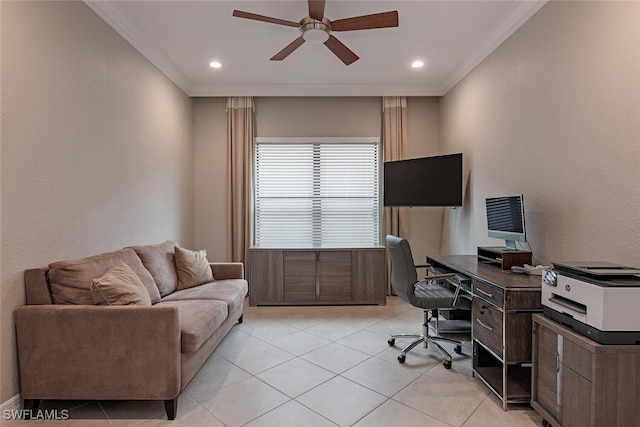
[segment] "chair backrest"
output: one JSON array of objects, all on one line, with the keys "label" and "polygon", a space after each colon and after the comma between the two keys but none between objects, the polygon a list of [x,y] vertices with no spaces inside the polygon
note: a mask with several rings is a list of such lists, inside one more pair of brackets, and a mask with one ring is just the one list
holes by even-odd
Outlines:
[{"label": "chair backrest", "polygon": [[397,295],[410,304],[409,294],[412,294],[412,289],[418,280],[416,268],[413,259],[410,246],[407,240],[393,235],[386,235],[386,243],[391,259],[391,284]]}]

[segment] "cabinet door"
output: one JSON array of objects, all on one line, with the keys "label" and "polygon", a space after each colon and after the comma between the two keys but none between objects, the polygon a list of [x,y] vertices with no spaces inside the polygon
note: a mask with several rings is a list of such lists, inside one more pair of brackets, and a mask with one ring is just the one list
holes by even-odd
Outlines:
[{"label": "cabinet door", "polygon": [[591,403],[592,383],[568,367],[562,366],[562,427],[583,427],[591,425]]},{"label": "cabinet door", "polygon": [[560,420],[560,409],[558,403],[558,396],[557,392],[558,380],[558,373],[557,356],[549,353],[543,350],[538,350],[535,371],[535,378],[536,386],[534,399],[557,420]]},{"label": "cabinet door", "polygon": [[284,251],[283,284],[284,302],[311,302],[317,300],[316,295],[316,272],[317,264],[315,251]]},{"label": "cabinet door", "polygon": [[351,251],[327,251],[325,252],[319,252],[319,288],[320,292],[319,297],[319,301],[352,301],[352,266]]},{"label": "cabinet door", "polygon": [[360,249],[352,251],[352,292],[353,300],[360,302],[378,303],[386,301],[386,268],[385,249]]},{"label": "cabinet door", "polygon": [[283,302],[282,276],[283,274],[283,251],[277,250],[250,250],[249,270],[250,274],[249,281],[249,286],[250,304],[254,305],[266,303]]}]

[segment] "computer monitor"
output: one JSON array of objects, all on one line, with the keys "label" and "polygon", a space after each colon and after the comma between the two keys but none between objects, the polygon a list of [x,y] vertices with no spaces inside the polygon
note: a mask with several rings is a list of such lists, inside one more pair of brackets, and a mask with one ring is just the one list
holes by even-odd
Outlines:
[{"label": "computer monitor", "polygon": [[515,241],[526,242],[525,218],[524,211],[523,194],[518,195],[486,198],[486,209],[488,229],[488,236],[495,238],[505,239],[507,250],[518,250]]},{"label": "computer monitor", "polygon": [[384,162],[384,178],[383,182],[384,198],[384,206],[396,206],[417,207],[421,206],[440,207],[457,207],[462,206],[463,192],[463,164],[462,153]]}]

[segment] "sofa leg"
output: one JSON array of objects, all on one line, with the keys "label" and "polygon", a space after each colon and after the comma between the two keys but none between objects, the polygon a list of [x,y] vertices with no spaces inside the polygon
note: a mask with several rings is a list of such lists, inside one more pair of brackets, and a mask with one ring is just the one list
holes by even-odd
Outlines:
[{"label": "sofa leg", "polygon": [[238,323],[243,323],[243,313],[238,319]]},{"label": "sofa leg", "polygon": [[177,403],[178,399],[176,397],[175,399],[171,399],[167,400],[164,401],[166,414],[167,414],[167,419],[170,420],[174,420],[176,416],[177,412]]}]

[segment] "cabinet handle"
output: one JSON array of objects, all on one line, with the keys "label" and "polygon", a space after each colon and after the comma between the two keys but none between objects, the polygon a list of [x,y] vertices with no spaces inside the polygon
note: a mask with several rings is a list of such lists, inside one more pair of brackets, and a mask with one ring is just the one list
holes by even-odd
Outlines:
[{"label": "cabinet handle", "polygon": [[481,319],[476,318],[476,321],[482,326],[490,331],[493,331],[493,328],[487,325],[480,320]]},{"label": "cabinet handle", "polygon": [[482,290],[482,289],[476,287],[476,291],[490,298],[493,298],[493,295],[487,292]]}]

